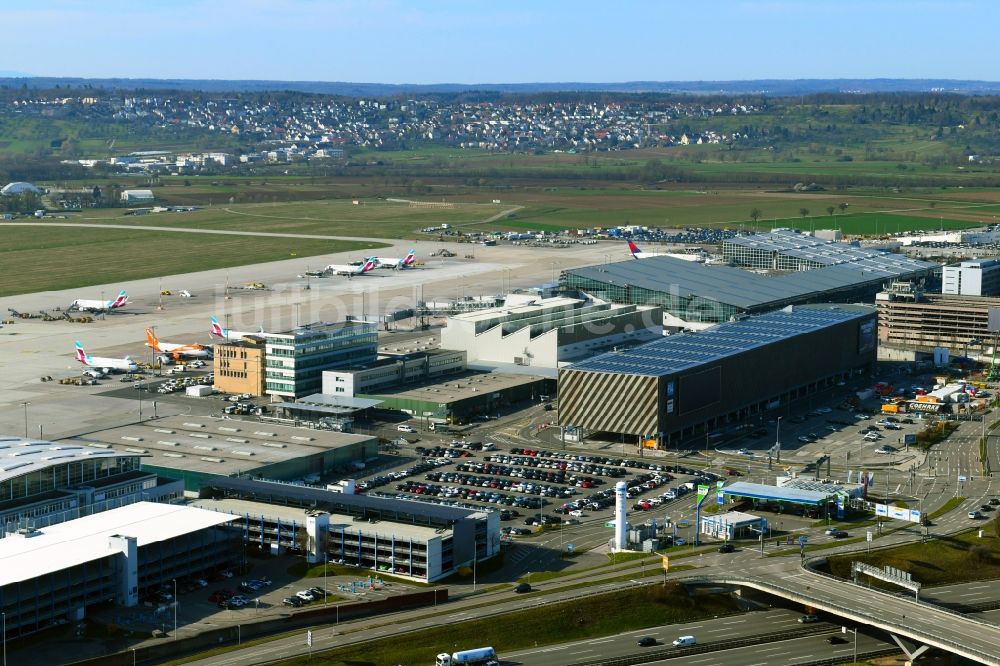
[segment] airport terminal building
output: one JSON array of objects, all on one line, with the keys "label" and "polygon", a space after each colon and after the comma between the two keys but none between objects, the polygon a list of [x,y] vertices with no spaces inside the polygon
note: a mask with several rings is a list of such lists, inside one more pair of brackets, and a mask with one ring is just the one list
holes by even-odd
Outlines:
[{"label": "airport terminal building", "polygon": [[55,524],[141,501],[172,503],[183,500],[183,484],[178,479],[160,477],[154,472],[141,469],[142,452],[116,449],[109,445],[91,446],[81,442],[61,443],[17,437],[0,437],[0,519],[4,528],[0,538],[24,528],[35,528]]},{"label": "airport terminal building", "polygon": [[469,364],[492,363],[551,368],[619,346],[635,345],[653,340],[662,335],[662,313],[659,307],[614,304],[598,300],[560,296],[545,298],[508,295],[505,306],[449,316],[441,335],[441,348],[466,351]]},{"label": "airport terminal building", "polygon": [[[767,312],[788,306],[815,303],[843,303],[872,302],[885,283],[892,280],[935,280],[940,268],[937,264],[914,260],[880,251],[855,251],[850,247],[824,247],[832,244],[822,243],[808,251],[794,252],[792,248],[772,249],[765,247],[775,234],[761,234],[739,244],[741,260],[754,270],[724,265],[708,265],[662,256],[571,269],[563,272],[562,281],[566,288],[581,290],[612,302],[661,306],[664,312],[664,325],[670,331],[702,329],[743,316]],[[782,272],[765,274],[776,266]]]},{"label": "airport terminal building", "polygon": [[24,528],[0,542],[0,609],[4,616],[6,637],[24,635],[56,624],[84,619],[89,607],[111,603],[127,607],[137,605],[142,597],[162,584],[185,576],[206,575],[210,571],[234,565],[239,549],[239,532],[224,527],[238,518],[229,514],[176,505],[140,502],[43,528]]},{"label": "airport terminal building", "polygon": [[833,386],[855,375],[871,374],[876,360],[876,313],[873,307],[857,305],[796,306],[695,332],[677,334],[630,350],[605,354],[559,370],[559,425],[576,428],[583,436],[597,433],[636,440],[657,438],[660,447],[679,444],[732,425],[738,424]]}]

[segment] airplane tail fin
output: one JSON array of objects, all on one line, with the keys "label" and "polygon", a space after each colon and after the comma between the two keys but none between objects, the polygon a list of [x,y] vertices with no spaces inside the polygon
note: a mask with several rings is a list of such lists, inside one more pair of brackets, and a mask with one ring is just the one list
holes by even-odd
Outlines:
[{"label": "airplane tail fin", "polygon": [[369,271],[373,269],[375,265],[374,258],[368,258],[362,266],[359,272],[364,273]]},{"label": "airplane tail fin", "polygon": [[87,357],[86,353],[82,345],[79,341],[75,341],[76,359],[82,363],[86,363]]},{"label": "airplane tail fin", "polygon": [[213,314],[211,317],[211,329],[210,334],[219,337],[226,337],[225,332],[216,317]]},{"label": "airplane tail fin", "polygon": [[146,330],[147,345],[156,351],[160,351],[159,346],[159,342],[152,329],[148,328]]},{"label": "airplane tail fin", "polygon": [[641,253],[641,251],[633,241],[628,241],[628,246],[630,253],[634,258],[638,259],[637,254]]},{"label": "airplane tail fin", "polygon": [[402,262],[405,267],[411,264],[415,261],[415,250],[411,249]]},{"label": "airplane tail fin", "polygon": [[125,305],[128,299],[127,295],[125,290],[121,290],[116,298],[108,303],[109,308],[113,309],[121,307]]}]

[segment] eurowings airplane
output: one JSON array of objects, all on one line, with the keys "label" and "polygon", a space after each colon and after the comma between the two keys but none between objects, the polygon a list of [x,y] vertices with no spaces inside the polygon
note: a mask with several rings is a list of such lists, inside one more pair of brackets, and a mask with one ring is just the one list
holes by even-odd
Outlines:
[{"label": "eurowings airplane", "polygon": [[147,328],[146,333],[147,341],[146,345],[162,355],[171,357],[175,360],[182,358],[207,358],[211,356],[211,351],[208,347],[195,343],[187,344],[169,343],[160,341],[155,335],[151,328]]},{"label": "eurowings airplane", "polygon": [[217,318],[213,314],[211,317],[211,326],[210,335],[217,337],[223,338],[228,341],[237,341],[246,336],[262,336],[266,335],[261,325],[259,332],[249,332],[235,331],[222,327]]},{"label": "eurowings airplane", "polygon": [[349,277],[366,273],[372,270],[375,266],[376,257],[369,257],[362,264],[357,266],[351,265],[340,265],[332,264],[327,266],[324,270],[327,274],[338,275],[345,275]]},{"label": "eurowings airplane", "polygon": [[392,257],[375,257],[374,259],[377,264],[376,268],[385,268],[400,269],[410,267],[415,261],[415,249],[410,249],[408,254],[404,257],[400,258]]},{"label": "eurowings airplane", "polygon": [[79,311],[90,312],[105,312],[117,309],[126,306],[128,299],[125,290],[121,290],[116,298],[107,301],[99,300],[77,299],[70,304],[69,309],[75,309]]},{"label": "eurowings airplane", "polygon": [[137,364],[128,357],[122,358],[116,358],[94,357],[86,353],[81,343],[77,340],[75,343],[76,358],[79,362],[88,367],[101,369],[106,374],[113,370],[132,372],[136,371],[138,368]]},{"label": "eurowings airplane", "polygon": [[654,253],[641,251],[633,241],[628,241],[628,245],[631,256],[635,259],[644,259],[654,257],[665,256],[692,262],[705,262],[705,257],[703,253],[696,254],[684,253]]}]

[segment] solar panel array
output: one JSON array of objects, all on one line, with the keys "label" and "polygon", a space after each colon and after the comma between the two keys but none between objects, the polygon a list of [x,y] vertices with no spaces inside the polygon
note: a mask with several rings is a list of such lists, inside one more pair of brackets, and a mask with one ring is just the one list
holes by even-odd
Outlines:
[{"label": "solar panel array", "polygon": [[845,305],[832,306],[798,306],[731,323],[725,323],[697,333],[681,333],[624,351],[607,353],[570,366],[567,370],[574,370],[631,374],[662,377],[799,335],[820,330],[836,324],[873,315],[876,311],[872,307]]},{"label": "solar panel array", "polygon": [[723,241],[723,252],[727,252],[727,246],[736,245],[765,252],[775,252],[783,255],[826,265],[854,264],[875,270],[899,270],[903,271],[916,270],[926,266],[925,262],[871,247],[866,248],[845,243],[820,239],[790,230],[778,230],[773,232],[736,237]]}]

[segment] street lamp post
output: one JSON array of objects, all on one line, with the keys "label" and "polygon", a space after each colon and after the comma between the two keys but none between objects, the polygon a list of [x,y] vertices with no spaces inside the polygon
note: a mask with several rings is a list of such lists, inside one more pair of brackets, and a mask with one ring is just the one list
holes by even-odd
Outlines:
[{"label": "street lamp post", "polygon": [[328,553],[324,552],[324,605],[328,604],[329,591],[328,584]]},{"label": "street lamp post", "polygon": [[[783,417],[779,415],[776,420],[776,438],[774,447],[774,451],[777,456],[777,460],[780,464],[780,422]],[[771,455],[769,455],[768,460],[769,464],[768,467],[770,470]]]},{"label": "street lamp post", "polygon": [[6,616],[5,612],[0,613],[0,617],[2,617],[2,634],[3,656],[3,666],[7,666],[6,647]]},{"label": "street lamp post", "polygon": [[32,403],[25,401],[20,404],[22,405],[24,412],[24,436],[27,440],[28,436],[28,420],[27,407]]},{"label": "street lamp post", "polygon": [[173,602],[174,608],[174,634],[173,639],[176,640],[177,638],[177,610],[178,606],[177,587],[177,579],[173,579],[174,593],[174,598]]}]

